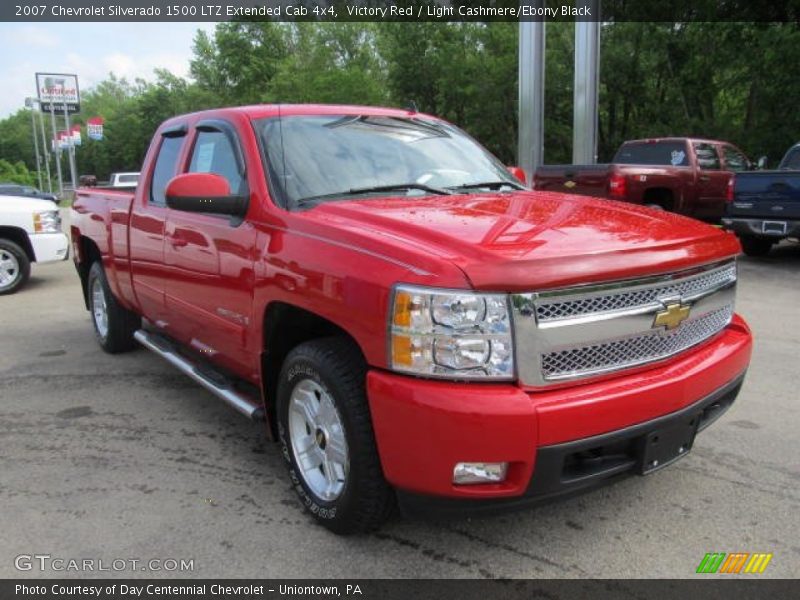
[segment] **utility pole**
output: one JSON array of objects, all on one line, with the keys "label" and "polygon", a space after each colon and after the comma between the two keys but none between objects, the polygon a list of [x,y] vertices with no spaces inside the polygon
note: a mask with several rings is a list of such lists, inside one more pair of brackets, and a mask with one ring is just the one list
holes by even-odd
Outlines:
[{"label": "utility pole", "polygon": [[52,133],[53,151],[55,158],[59,188],[59,196],[63,196],[64,191],[61,164],[61,152],[57,137],[54,102],[51,99],[50,106],[50,110]]},{"label": "utility pole", "polygon": [[68,161],[73,192],[77,187],[77,179],[74,141],[72,137],[72,132],[69,115],[68,107],[65,95],[62,92],[64,114],[68,143]]},{"label": "utility pole", "polygon": [[[39,103],[39,118],[38,118],[42,144],[42,152],[44,164],[45,164],[48,187],[48,192],[52,193],[53,189],[52,184],[50,168],[50,155],[46,146],[46,140],[44,124],[44,118],[41,112],[41,103]],[[34,99],[35,103],[39,100]]]},{"label": "utility pole", "polygon": [[[525,171],[530,184],[535,169],[543,164],[544,122],[545,51],[545,24],[543,20],[537,21],[521,21],[519,25],[519,48],[518,75],[519,79],[518,100],[518,156],[519,164]],[[534,0],[528,4],[535,7],[542,7],[544,3],[540,0]]]},{"label": "utility pole", "polygon": [[595,164],[597,159],[597,147],[599,88],[600,15],[600,0],[595,0],[590,3],[592,9],[591,14],[598,20],[590,22],[575,21],[575,61],[574,84],[573,142],[573,164]]},{"label": "utility pole", "polygon": [[32,132],[34,143],[35,157],[38,181],[38,186],[41,191],[43,188],[43,184],[41,170],[41,161],[39,149],[38,136],[35,120],[35,110],[34,99],[28,96],[25,100],[25,104],[31,111]]}]

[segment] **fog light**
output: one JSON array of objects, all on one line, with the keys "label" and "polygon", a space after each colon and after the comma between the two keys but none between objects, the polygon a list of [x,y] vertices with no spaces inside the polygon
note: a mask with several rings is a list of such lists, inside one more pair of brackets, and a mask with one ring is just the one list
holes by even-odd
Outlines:
[{"label": "fog light", "polygon": [[508,463],[504,462],[498,463],[491,463],[477,462],[475,463],[457,463],[454,469],[453,479],[453,483],[457,485],[479,484],[486,483],[499,483],[506,479],[508,467]]}]

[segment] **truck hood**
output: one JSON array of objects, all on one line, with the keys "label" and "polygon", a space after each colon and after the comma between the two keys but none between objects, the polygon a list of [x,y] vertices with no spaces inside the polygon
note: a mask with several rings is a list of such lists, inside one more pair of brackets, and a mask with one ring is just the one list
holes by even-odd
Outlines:
[{"label": "truck hood", "polygon": [[325,203],[308,212],[309,217],[368,236],[371,250],[391,255],[393,246],[450,261],[461,269],[476,289],[513,291],[543,289],[671,272],[717,261],[739,254],[739,245],[734,236],[709,225],[670,213],[613,201],[558,193],[522,192],[469,195],[379,198]]},{"label": "truck hood", "polygon": [[40,212],[57,210],[58,208],[49,200],[40,199],[21,196],[8,196],[0,195],[0,214],[5,213]]}]

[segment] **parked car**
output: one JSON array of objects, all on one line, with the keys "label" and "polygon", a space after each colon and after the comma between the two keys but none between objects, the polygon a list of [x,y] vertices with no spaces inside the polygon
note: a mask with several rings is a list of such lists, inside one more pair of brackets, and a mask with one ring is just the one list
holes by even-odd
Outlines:
[{"label": "parked car", "polygon": [[777,170],[737,174],[735,180],[732,201],[728,203],[722,223],[724,228],[735,233],[740,239],[744,252],[750,256],[763,256],[768,254],[774,244],[786,238],[800,239],[800,142],[787,151]]},{"label": "parked car", "polygon": [[82,187],[93,187],[97,186],[97,177],[92,174],[86,174],[79,176],[79,185]]},{"label": "parked car", "polygon": [[687,454],[696,436],[734,403],[749,362],[752,334],[734,310],[738,242],[733,235],[691,219],[587,197],[528,191],[486,150],[452,124],[417,112],[352,106],[268,105],[214,110],[171,118],[159,127],[144,160],[141,185],[134,191],[79,189],[71,217],[74,258],[98,344],[112,354],[143,344],[245,415],[268,423],[267,430],[279,441],[293,487],[312,516],[336,533],[351,533],[379,527],[397,498],[405,512],[509,508],[584,490],[629,474],[649,474]]},{"label": "parked car", "polygon": [[25,197],[46,200],[50,201],[58,205],[59,201],[57,196],[55,194],[42,192],[32,186],[28,186],[11,183],[0,184],[0,196],[6,196]]},{"label": "parked car", "polygon": [[139,172],[119,172],[117,173],[112,173],[109,178],[108,187],[117,188],[136,188],[140,174]]},{"label": "parked car", "polygon": [[0,200],[0,295],[15,293],[26,283],[30,275],[30,264],[64,260],[68,257],[69,244],[66,236],[61,230],[61,220],[58,209],[54,209],[52,202],[25,197],[9,196]]},{"label": "parked car", "polygon": [[608,198],[657,208],[712,222],[720,222],[734,172],[750,170],[754,166],[743,152],[730,143],[712,140],[687,138],[657,138],[628,141],[622,144],[610,164],[586,165],[546,165],[537,169],[534,178],[534,187],[538,190],[568,192]]}]

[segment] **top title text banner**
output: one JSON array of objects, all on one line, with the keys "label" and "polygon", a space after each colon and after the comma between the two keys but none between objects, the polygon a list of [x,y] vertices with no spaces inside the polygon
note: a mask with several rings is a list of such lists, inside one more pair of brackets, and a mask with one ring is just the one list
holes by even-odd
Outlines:
[{"label": "top title text banner", "polygon": [[467,2],[455,0],[409,0],[405,1],[345,0],[115,0],[6,0],[0,4],[0,22],[68,22],[223,21],[250,20],[347,22],[351,21],[398,22],[499,21],[652,21],[673,22],[700,21],[798,21],[800,17],[800,0],[778,0],[770,3],[751,0],[673,0],[666,2],[659,0],[482,0]]}]

